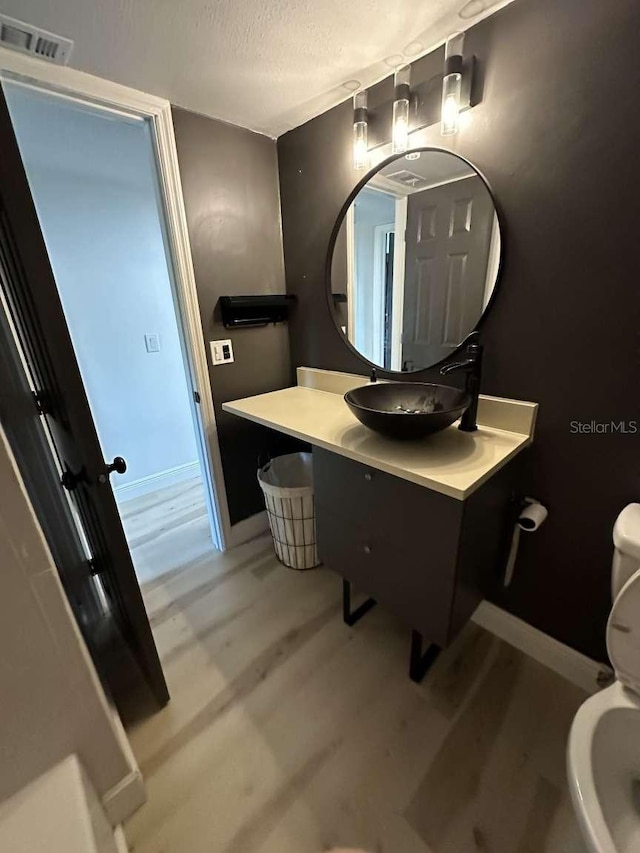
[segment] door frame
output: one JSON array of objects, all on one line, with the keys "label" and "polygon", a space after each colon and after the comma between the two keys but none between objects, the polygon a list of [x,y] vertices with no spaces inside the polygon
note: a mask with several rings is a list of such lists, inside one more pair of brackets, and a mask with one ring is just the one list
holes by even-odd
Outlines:
[{"label": "door frame", "polygon": [[370,349],[371,359],[384,366],[384,329],[385,307],[385,267],[387,236],[395,231],[395,223],[391,222],[374,226],[373,252],[374,256],[372,288],[372,339],[375,346]]},{"label": "door frame", "polygon": [[210,488],[213,498],[215,546],[223,551],[234,544],[232,535],[209,372],[185,210],[170,101],[64,66],[56,65],[0,47],[0,81],[27,83],[40,90],[106,109],[150,120],[170,253],[173,264],[173,274],[170,278],[178,310],[178,328],[184,342],[193,391],[199,394],[199,409],[209,470],[202,473],[205,488]]},{"label": "door frame", "polygon": [[395,209],[395,229],[393,283],[392,335],[391,356],[391,369],[395,371],[402,371],[402,337],[404,306],[404,293],[406,242],[406,233],[408,202],[408,194],[396,196]]}]

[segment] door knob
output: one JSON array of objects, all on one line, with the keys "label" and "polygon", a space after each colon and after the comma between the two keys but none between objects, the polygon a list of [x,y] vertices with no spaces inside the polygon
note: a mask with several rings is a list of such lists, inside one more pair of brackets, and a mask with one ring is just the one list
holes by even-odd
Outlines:
[{"label": "door knob", "polygon": [[120,474],[126,473],[127,468],[127,464],[124,458],[120,456],[116,456],[112,463],[106,465],[106,473],[109,474],[114,471]]},{"label": "door knob", "polygon": [[121,474],[125,473],[127,469],[127,464],[125,459],[119,455],[113,458],[113,462],[105,465],[105,472],[99,475],[98,480],[101,483],[106,483],[109,475],[114,472]]}]

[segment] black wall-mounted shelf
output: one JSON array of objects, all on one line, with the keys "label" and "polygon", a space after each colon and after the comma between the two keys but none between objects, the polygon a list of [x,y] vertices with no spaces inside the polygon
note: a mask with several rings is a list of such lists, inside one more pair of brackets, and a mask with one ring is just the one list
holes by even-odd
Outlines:
[{"label": "black wall-mounted shelf", "polygon": [[222,322],[226,328],[236,328],[265,326],[271,323],[285,322],[287,320],[289,307],[295,300],[294,295],[221,296],[219,300]]}]

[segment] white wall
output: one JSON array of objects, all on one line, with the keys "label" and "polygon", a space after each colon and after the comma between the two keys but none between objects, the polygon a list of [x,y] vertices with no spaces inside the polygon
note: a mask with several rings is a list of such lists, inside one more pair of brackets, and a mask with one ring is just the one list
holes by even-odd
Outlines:
[{"label": "white wall", "polygon": [[[30,184],[104,452],[108,460],[119,454],[127,459],[127,474],[112,476],[114,488],[196,462],[197,452],[159,214],[149,132],[145,122],[124,122],[24,88],[7,86],[7,98]],[[159,334],[161,352],[147,353],[144,334]]]},{"label": "white wall", "polygon": [[77,753],[96,790],[109,809],[111,819],[118,822],[132,812],[130,807],[125,808],[123,796],[113,796],[124,781],[137,777],[137,792],[142,791],[139,773],[125,745],[74,619],[3,432],[0,432],[0,644],[0,802],[69,754]]}]

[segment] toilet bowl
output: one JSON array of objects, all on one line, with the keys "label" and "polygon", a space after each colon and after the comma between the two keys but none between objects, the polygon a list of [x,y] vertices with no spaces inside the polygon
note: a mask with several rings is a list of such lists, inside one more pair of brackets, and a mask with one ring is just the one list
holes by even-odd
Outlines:
[{"label": "toilet bowl", "polygon": [[640,851],[640,701],[617,680],[613,685],[586,701],[576,714],[569,737],[567,759],[570,791],[579,826],[590,853],[628,853]]},{"label": "toilet bowl", "polygon": [[567,748],[567,765],[570,793],[579,825],[590,853],[629,853],[640,850],[640,504],[631,504],[621,512],[614,527],[614,555],[612,567],[612,591],[614,601],[607,625],[607,648],[616,676],[614,684],[587,700],[579,709],[573,721]]}]

